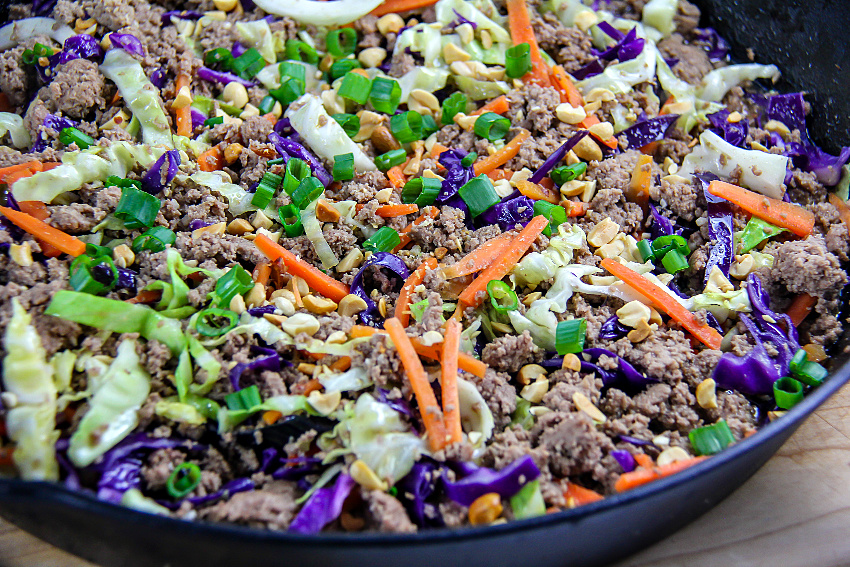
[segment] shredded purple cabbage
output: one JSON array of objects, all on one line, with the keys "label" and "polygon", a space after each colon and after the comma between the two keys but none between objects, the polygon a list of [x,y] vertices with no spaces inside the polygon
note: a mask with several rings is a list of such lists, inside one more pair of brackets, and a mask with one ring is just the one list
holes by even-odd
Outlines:
[{"label": "shredded purple cabbage", "polygon": [[118,280],[115,287],[134,290],[137,288],[136,282],[136,278],[139,274],[133,270],[126,268],[117,268],[118,272]]},{"label": "shredded purple cabbage", "polygon": [[383,317],[379,314],[377,306],[371,299],[368,291],[365,289],[363,279],[367,269],[373,266],[377,266],[388,269],[391,271],[403,281],[409,276],[409,271],[403,260],[397,256],[388,252],[376,252],[371,257],[360,269],[351,282],[350,287],[350,293],[356,295],[365,301],[367,308],[359,314],[361,321],[365,324],[375,327],[381,327],[383,322]]},{"label": "shredded purple cabbage", "polygon": [[53,10],[58,0],[33,0],[32,7],[32,16],[42,17],[49,16]]},{"label": "shredded purple cabbage", "polygon": [[196,20],[201,18],[204,14],[200,12],[192,10],[171,10],[173,11],[168,11],[162,14],[161,20],[163,24],[169,24],[171,17],[188,20]]},{"label": "shredded purple cabbage", "polygon": [[248,12],[253,11],[256,7],[255,3],[251,0],[240,0],[240,3],[244,11]]},{"label": "shredded purple cabbage", "polygon": [[306,162],[310,167],[313,175],[326,187],[333,181],[333,177],[327,171],[318,159],[308,150],[301,144],[289,138],[284,138],[275,132],[269,133],[269,139],[281,156],[285,156],[298,158]]},{"label": "shredded purple cabbage", "polygon": [[456,15],[457,19],[451,22],[447,27],[449,30],[453,30],[457,27],[463,24],[469,24],[473,29],[477,29],[477,23],[466,18],[462,15],[455,9],[453,9],[454,14]]},{"label": "shredded purple cabbage", "polygon": [[673,223],[668,219],[658,212],[657,208],[652,204],[650,204],[650,210],[653,221],[651,226],[650,235],[653,240],[661,236],[667,236],[675,234]]},{"label": "shredded purple cabbage", "polygon": [[576,80],[582,80],[604,73],[604,67],[599,59],[595,59],[578,70],[571,73]]},{"label": "shredded purple cabbage", "polygon": [[503,497],[508,498],[514,495],[528,482],[535,480],[541,473],[530,455],[525,455],[499,471],[482,467],[454,482],[443,478],[443,483],[447,497],[463,506],[469,506],[479,497],[485,494],[494,492]]},{"label": "shredded purple cabbage", "polygon": [[633,455],[629,452],[624,450],[614,450],[609,453],[618,463],[626,473],[631,472],[636,468],[636,462]]},{"label": "shredded purple cabbage", "polygon": [[135,35],[128,33],[113,33],[109,35],[110,41],[115,48],[120,48],[133,55],[141,57],[145,57],[145,51],[142,43]]},{"label": "shredded purple cabbage", "polygon": [[665,137],[679,116],[677,115],[663,115],[637,123],[617,134],[617,137],[622,137],[626,139],[628,143],[628,148],[633,149],[637,149],[659,140]]},{"label": "shredded purple cabbage", "polygon": [[64,64],[72,60],[81,58],[96,61],[103,57],[104,52],[99,43],[94,37],[84,34],[80,34],[68,38],[65,42],[58,61],[60,64]]},{"label": "shredded purple cabbage", "polygon": [[235,41],[231,49],[231,53],[235,59],[236,58],[242,55],[247,49],[238,41]]},{"label": "shredded purple cabbage", "polygon": [[608,23],[604,21],[598,24],[599,28],[608,35],[618,42],[598,54],[599,59],[608,60],[612,60],[616,59],[622,62],[628,61],[634,59],[642,52],[645,45],[645,40],[636,36],[636,28],[632,28],[628,33],[624,35]]},{"label": "shredded purple cabbage", "polygon": [[435,492],[438,467],[431,460],[422,460],[414,464],[410,472],[397,483],[399,499],[405,507],[412,521],[421,527],[440,527],[444,525],[440,512],[436,505],[426,501]]},{"label": "shredded purple cabbage", "polygon": [[480,218],[489,225],[498,224],[502,231],[506,232],[515,228],[517,224],[524,227],[533,217],[533,212],[534,202],[526,196],[521,195],[512,199],[501,201],[483,213]]},{"label": "shredded purple cabbage", "polygon": [[[377,400],[378,401],[387,405],[396,411],[408,417],[412,420],[415,416],[410,404],[403,398],[388,398],[389,391],[379,387],[376,388]],[[415,421],[413,425],[417,425]]]},{"label": "shredded purple cabbage", "polygon": [[196,72],[196,76],[202,80],[224,84],[231,82],[237,82],[248,88],[256,86],[252,81],[246,80],[232,73],[214,70],[206,67],[199,67]]},{"label": "shredded purple cabbage", "polygon": [[459,208],[451,199],[457,195],[459,189],[468,182],[475,176],[473,167],[464,167],[461,161],[468,153],[458,149],[451,149],[443,152],[439,157],[438,161],[446,170],[439,194],[436,199],[437,203],[450,205]]},{"label": "shredded purple cabbage", "polygon": [[124,493],[128,490],[141,487],[141,473],[142,461],[135,458],[127,458],[120,461],[114,466],[106,470],[98,482],[97,498],[116,504],[120,503]]},{"label": "shredded purple cabbage", "polygon": [[155,194],[160,192],[171,183],[177,172],[181,161],[179,150],[168,150],[157,159],[141,180],[142,189],[148,193]]},{"label": "shredded purple cabbage", "polygon": [[281,367],[281,359],[279,354],[275,351],[268,349],[264,349],[261,347],[251,346],[252,353],[261,352],[265,355],[252,361],[238,363],[229,371],[229,378],[234,391],[238,391],[242,389],[240,382],[241,376],[247,371],[258,371],[263,370],[280,371]]},{"label": "shredded purple cabbage", "polygon": [[[605,386],[609,386],[619,383],[624,383],[636,387],[642,387],[652,383],[658,382],[658,380],[644,375],[636,369],[628,362],[611,351],[603,348],[590,348],[585,350],[580,354],[582,372],[593,372],[601,377]],[[604,369],[596,364],[597,360],[603,355],[616,359],[619,367],[615,370],[610,370]],[[588,361],[584,359],[585,354],[589,356],[590,360]]]},{"label": "shredded purple cabbage", "polygon": [[724,109],[719,112],[707,115],[711,125],[712,130],[727,142],[734,146],[742,147],[746,140],[748,134],[749,128],[747,120],[741,120],[737,122],[730,122],[727,120],[730,113],[728,109]]},{"label": "shredded purple cabbage", "polygon": [[617,316],[613,315],[606,320],[602,325],[599,332],[599,338],[605,340],[617,340],[627,335],[630,329],[621,324]]},{"label": "shredded purple cabbage", "polygon": [[289,527],[289,531],[305,534],[312,534],[319,533],[323,527],[338,517],[342,511],[342,506],[355,484],[352,478],[346,474],[341,473],[332,487],[326,487],[316,490],[303,506]]},{"label": "shredded purple cabbage", "polygon": [[274,314],[277,308],[272,305],[267,305],[265,306],[255,307],[248,309],[249,315],[256,317],[261,317],[266,314]]},{"label": "shredded purple cabbage", "polygon": [[551,154],[537,170],[529,177],[529,181],[533,183],[540,183],[549,173],[567,154],[577,143],[589,133],[587,130],[581,130],[575,134]]},{"label": "shredded purple cabbage", "polygon": [[727,278],[734,253],[732,207],[727,201],[710,193],[708,189],[711,181],[719,179],[716,175],[709,173],[700,173],[695,175],[702,185],[703,192],[706,199],[709,224],[709,237],[713,244],[710,248],[704,275],[704,282],[707,282],[712,270],[716,265]]},{"label": "shredded purple cabbage", "polygon": [[272,477],[279,480],[298,480],[309,474],[314,474],[320,471],[322,459],[313,457],[294,457],[296,458],[280,459],[282,466],[272,472]]},{"label": "shredded purple cabbage", "polygon": [[698,28],[694,31],[702,40],[711,44],[706,49],[709,59],[713,62],[725,60],[730,50],[729,44],[719,35],[717,31],[710,27],[706,28]]},{"label": "shredded purple cabbage", "polygon": [[654,446],[654,444],[650,441],[639,439],[635,437],[624,435],[620,435],[619,438],[621,441],[629,443],[636,446]]},{"label": "shredded purple cabbage", "polygon": [[[166,82],[166,73],[164,68],[160,67],[155,70],[151,73],[150,80],[153,85],[159,89],[161,89],[165,86]],[[194,122],[194,114],[193,117],[193,127],[195,127]]]}]

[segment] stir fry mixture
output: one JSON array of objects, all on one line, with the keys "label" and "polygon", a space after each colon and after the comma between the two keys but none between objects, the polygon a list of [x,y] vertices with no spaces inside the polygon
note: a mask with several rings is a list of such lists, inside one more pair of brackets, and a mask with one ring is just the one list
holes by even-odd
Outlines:
[{"label": "stir fry mixture", "polygon": [[727,45],[686,0],[339,0],[326,2],[271,0],[37,0],[11,6],[0,33],[0,180],[4,202],[0,235],[0,324],[3,366],[0,412],[0,461],[4,475],[53,482],[153,514],[298,532],[414,530],[505,522],[581,506],[676,473],[740,441],[796,404],[828,375],[828,348],[840,336],[839,296],[847,280],[849,147],[833,157],[807,137],[805,95],[770,92],[780,70],[771,65],[730,63]]}]

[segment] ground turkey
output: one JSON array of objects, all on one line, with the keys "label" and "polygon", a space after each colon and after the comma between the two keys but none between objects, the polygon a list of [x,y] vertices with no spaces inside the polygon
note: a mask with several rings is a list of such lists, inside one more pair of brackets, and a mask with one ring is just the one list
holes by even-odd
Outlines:
[{"label": "ground turkey", "polygon": [[847,275],[842,269],[838,258],[827,250],[823,238],[815,236],[810,236],[803,240],[795,240],[786,242],[780,245],[772,272],[774,279],[783,282],[791,293],[805,293],[821,297],[830,292],[838,292],[847,282]]},{"label": "ground turkey", "polygon": [[227,501],[217,503],[198,512],[200,517],[212,521],[223,521],[280,531],[287,529],[300,505],[296,504],[297,490],[294,483],[286,481],[274,481],[264,486],[263,489],[237,493]]},{"label": "ground turkey", "polygon": [[85,117],[92,109],[104,107],[105,101],[102,95],[105,85],[105,79],[99,71],[97,64],[86,59],[75,59],[59,67],[55,77],[49,86],[49,92],[55,103],[57,110],[71,117],[80,119]]},{"label": "ground turkey", "polygon": [[498,371],[507,372],[516,372],[524,365],[539,361],[542,357],[540,350],[533,342],[530,333],[526,330],[520,336],[508,335],[497,338],[484,347],[481,360],[490,367]]}]

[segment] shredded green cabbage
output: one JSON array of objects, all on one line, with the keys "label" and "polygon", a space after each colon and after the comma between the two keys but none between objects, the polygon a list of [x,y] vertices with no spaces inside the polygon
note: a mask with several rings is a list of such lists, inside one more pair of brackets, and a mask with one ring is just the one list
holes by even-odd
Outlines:
[{"label": "shredded green cabbage", "polygon": [[260,19],[253,21],[236,23],[236,29],[243,44],[257,49],[263,57],[264,60],[270,64],[274,64],[277,60],[274,39],[268,23],[265,19]]},{"label": "shredded green cabbage", "polygon": [[762,65],[752,64],[731,65],[714,70],[705,75],[702,81],[701,87],[697,94],[702,100],[717,102],[721,100],[730,89],[743,82],[758,79],[770,79],[775,82],[779,77],[780,73],[776,65]]},{"label": "shredded green cabbage", "polygon": [[628,93],[637,84],[650,81],[655,77],[657,49],[651,41],[646,41],[643,49],[640,55],[632,60],[610,65],[600,74],[578,82],[576,86],[585,94],[596,88],[603,88],[615,93]]},{"label": "shredded green cabbage", "polygon": [[367,14],[383,3],[383,0],[338,0],[329,4],[313,0],[260,0],[254,3],[265,12],[279,16],[288,16],[303,24],[310,24],[318,26],[341,26],[354,21]]},{"label": "shredded green cabbage", "polygon": [[675,27],[674,16],[676,15],[678,4],[678,0],[651,0],[643,7],[642,22],[660,31],[664,37],[668,36],[675,31]]},{"label": "shredded green cabbage", "polygon": [[23,118],[17,114],[6,112],[0,112],[0,139],[8,132],[12,143],[16,148],[28,148],[31,142],[31,138],[23,123]]},{"label": "shredded green cabbage", "polygon": [[533,252],[526,255],[511,271],[511,276],[517,285],[528,285],[535,286],[546,280],[554,277],[557,269],[572,263],[574,251],[582,248],[586,239],[585,233],[579,226],[563,223],[558,228],[558,235],[551,238],[547,247],[543,252]]},{"label": "shredded green cabbage", "polygon": [[492,413],[479,391],[473,384],[466,380],[458,378],[458,397],[462,427],[475,448],[482,446],[492,435],[495,424]]},{"label": "shredded green cabbage", "polygon": [[326,270],[331,269],[339,263],[338,259],[325,238],[322,229],[322,225],[318,220],[316,216],[316,209],[317,201],[313,201],[301,212],[301,218],[305,233],[307,237],[313,245],[315,251],[323,266]]},{"label": "shredded green cabbage", "polygon": [[81,152],[69,152],[62,156],[63,164],[50,170],[37,173],[29,177],[21,179],[12,186],[13,195],[19,200],[35,200],[50,203],[60,194],[78,189],[84,184],[104,179],[109,175],[110,165],[108,161],[91,153]]}]

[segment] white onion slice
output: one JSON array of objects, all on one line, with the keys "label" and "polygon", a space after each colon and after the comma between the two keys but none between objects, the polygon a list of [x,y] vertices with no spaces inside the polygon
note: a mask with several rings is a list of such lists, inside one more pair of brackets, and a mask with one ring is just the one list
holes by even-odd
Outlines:
[{"label": "white onion slice", "polygon": [[331,2],[324,2],[313,0],[255,0],[255,4],[267,13],[282,16],[288,16],[303,24],[330,26],[344,25],[356,20],[369,13],[385,0],[338,0]]},{"label": "white onion slice", "polygon": [[0,28],[0,50],[4,50],[13,47],[25,39],[39,35],[45,35],[50,37],[59,43],[64,45],[65,40],[75,35],[74,31],[68,26],[64,24],[58,25],[54,19],[42,17],[33,17],[12,22]]}]

